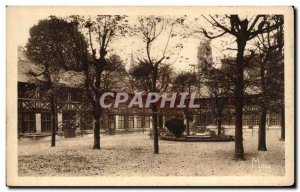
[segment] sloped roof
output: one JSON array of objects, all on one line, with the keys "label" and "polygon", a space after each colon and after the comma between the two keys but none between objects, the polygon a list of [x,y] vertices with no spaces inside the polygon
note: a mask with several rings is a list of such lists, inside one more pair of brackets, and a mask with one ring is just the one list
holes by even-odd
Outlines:
[{"label": "sloped roof", "polygon": [[31,82],[35,80],[42,80],[42,77],[33,78],[30,74],[31,71],[35,73],[43,72],[42,71],[42,67],[35,64],[29,59],[26,53],[24,48],[19,46],[18,49],[18,81],[21,82]]},{"label": "sloped roof", "polygon": [[[37,83],[45,81],[44,77],[42,75],[40,76],[34,77],[34,76],[29,73],[31,72],[35,73],[37,74],[42,72],[43,70],[43,66],[35,63],[29,58],[27,54],[25,49],[19,45],[18,50],[18,82],[22,82]],[[57,76],[59,77],[57,81],[58,81],[57,84],[61,86],[74,87],[78,87],[83,85],[85,77],[84,76],[83,72],[67,71],[61,69],[58,74]]]}]

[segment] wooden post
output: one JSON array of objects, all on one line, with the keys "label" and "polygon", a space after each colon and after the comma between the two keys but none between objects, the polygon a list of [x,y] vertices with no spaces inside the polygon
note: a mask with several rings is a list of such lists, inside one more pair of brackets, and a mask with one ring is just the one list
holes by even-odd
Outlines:
[{"label": "wooden post", "polygon": [[40,134],[42,132],[41,125],[41,113],[36,113],[35,116],[36,131],[37,134]]},{"label": "wooden post", "polygon": [[150,129],[154,128],[153,127],[152,122],[152,116],[150,116]]},{"label": "wooden post", "polygon": [[119,115],[116,115],[115,120],[115,125],[116,129],[119,129]]},{"label": "wooden post", "polygon": [[63,129],[63,124],[62,126],[63,122],[62,117],[62,113],[58,113],[57,115],[58,129],[58,133],[59,133],[63,132],[62,127]]},{"label": "wooden post", "polygon": [[134,123],[133,128],[137,128],[137,115],[134,115]]}]

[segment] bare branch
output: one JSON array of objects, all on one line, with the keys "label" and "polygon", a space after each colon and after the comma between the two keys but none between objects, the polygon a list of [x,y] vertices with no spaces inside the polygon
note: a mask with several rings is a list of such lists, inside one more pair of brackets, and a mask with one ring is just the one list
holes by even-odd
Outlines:
[{"label": "bare branch", "polygon": [[163,58],[165,56],[166,50],[167,50],[170,39],[170,38],[172,34],[174,23],[173,23],[170,30],[167,42],[165,48],[163,52]]},{"label": "bare branch", "polygon": [[234,31],[232,31],[227,28],[219,23],[219,22],[210,15],[210,17],[215,23],[213,25],[224,30],[224,31],[233,35],[235,36],[238,34]]},{"label": "bare branch", "polygon": [[222,33],[218,35],[212,36],[208,35],[208,32],[204,29],[202,27],[201,31],[202,29],[202,32],[205,36],[206,37],[210,39],[214,39],[222,36],[226,34],[228,32],[225,31]]},{"label": "bare branch", "polygon": [[249,28],[248,32],[251,32],[254,27],[260,18],[261,17],[263,16],[258,16],[260,15],[256,16],[254,20]]},{"label": "bare branch", "polygon": [[250,34],[249,39],[253,39],[254,38],[258,35],[264,33],[270,32],[270,31],[274,30],[280,26],[284,24],[283,23],[282,21],[279,22],[270,26],[264,27],[266,28],[259,29],[253,32],[250,32]]}]

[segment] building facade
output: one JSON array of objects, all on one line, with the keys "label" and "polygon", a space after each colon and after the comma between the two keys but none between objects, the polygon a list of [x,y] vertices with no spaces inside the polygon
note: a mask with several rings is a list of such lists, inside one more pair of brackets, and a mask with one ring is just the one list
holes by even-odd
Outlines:
[{"label": "building facade", "polygon": [[[48,90],[43,85],[42,80],[32,79],[28,75],[31,70],[37,68],[28,58],[24,49],[18,48],[18,136],[29,135],[50,135],[52,126],[50,106],[48,99]],[[61,76],[62,78],[57,89],[57,98],[56,121],[55,126],[58,134],[71,135],[93,133],[94,124],[93,121],[92,107],[85,97],[85,94],[80,83],[82,80],[82,74],[73,73],[69,74],[66,73]],[[104,109],[101,121],[101,133],[114,134],[120,132],[129,132],[150,130],[152,126],[151,109],[129,109],[124,105],[117,109]],[[190,123],[199,126],[216,126],[216,119],[209,104],[213,98],[200,98],[200,109],[194,110],[190,113]],[[259,124],[259,113],[255,104],[245,107],[243,119],[243,123],[245,127],[252,126],[257,127]],[[199,68],[203,68],[207,67],[205,64],[212,61],[210,42],[202,42],[198,49],[198,58],[205,56],[207,62],[199,62]],[[234,126],[234,107],[233,100],[224,110],[222,118],[222,125],[229,128]],[[280,112],[276,110],[272,110],[267,116],[267,127],[280,127]],[[173,109],[168,109],[167,112],[160,111],[159,127],[164,127],[165,120],[172,116],[172,113],[179,113],[185,119],[184,113]],[[79,84],[75,84],[69,83],[79,81]]]},{"label": "building facade", "polygon": [[[198,61],[196,69],[199,76],[207,71],[212,66],[226,74],[234,76],[235,58],[231,58],[221,59],[219,66],[213,63],[212,54],[212,49],[210,40],[201,40],[198,47],[198,51],[197,55]],[[260,116],[258,103],[256,99],[256,95],[260,93],[257,88],[249,87],[245,91],[245,103],[243,115],[243,123],[244,127],[255,126],[253,127],[258,127],[260,120]],[[199,90],[201,97],[201,105],[198,116],[197,120],[197,124],[204,126],[212,125],[216,125],[216,120],[215,116],[212,111],[215,110],[211,108],[214,99],[208,93],[208,87],[204,84]],[[234,100],[231,98],[220,98],[228,101],[228,103],[223,111],[222,120],[222,125],[229,127],[234,124],[235,120],[234,109]],[[268,111],[266,123],[267,127],[281,127],[281,112],[280,105],[273,106]],[[244,76],[245,79],[249,79],[250,76],[255,78],[259,78],[260,73],[260,69],[257,60],[260,58],[256,55],[245,67]],[[246,60],[247,60],[249,56],[245,56]]]},{"label": "building facade", "polygon": [[[44,90],[42,85],[19,82],[18,85],[18,131],[19,135],[30,134],[50,134],[52,126],[50,104],[47,98],[47,91]],[[84,93],[80,88],[60,87],[58,90],[56,117],[57,121],[56,126],[58,134],[61,133],[73,131],[77,133],[93,133],[93,117],[90,104],[83,97]],[[104,110],[101,121],[101,132],[117,132],[144,131],[152,127],[150,113],[146,110],[131,109],[130,111],[125,107],[121,107],[120,109],[110,110]]]}]

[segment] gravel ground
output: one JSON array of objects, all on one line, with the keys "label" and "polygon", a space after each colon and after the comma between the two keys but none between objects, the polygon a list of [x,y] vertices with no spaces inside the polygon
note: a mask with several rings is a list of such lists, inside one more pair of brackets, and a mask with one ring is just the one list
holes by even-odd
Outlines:
[{"label": "gravel ground", "polygon": [[18,167],[20,176],[90,176],[94,175],[109,176],[166,176],[170,175],[175,176],[233,176],[268,175],[279,176],[284,175],[284,142],[279,141],[279,134],[280,130],[267,130],[267,143],[268,151],[264,152],[257,151],[257,131],[253,135],[248,130],[244,132],[244,137],[245,161],[233,161],[234,142],[190,142],[160,141],[160,155],[153,155],[153,142],[147,135],[142,133],[134,134],[109,136],[103,135],[101,139],[102,150],[92,150],[93,139],[92,135],[82,137],[80,136],[72,139],[58,138],[56,147],[50,147],[50,142],[49,138],[34,140],[24,139],[19,141],[18,150]]}]

